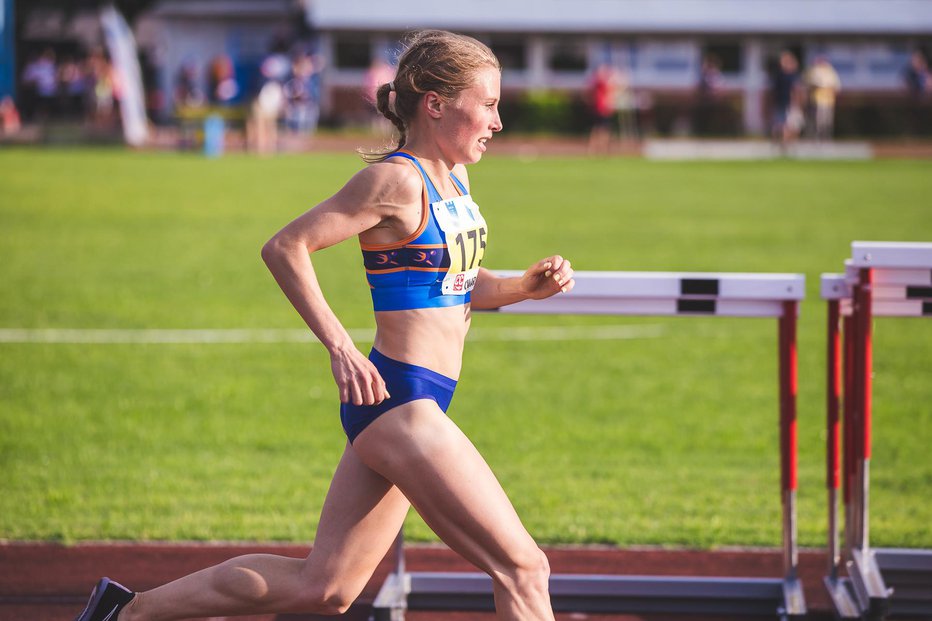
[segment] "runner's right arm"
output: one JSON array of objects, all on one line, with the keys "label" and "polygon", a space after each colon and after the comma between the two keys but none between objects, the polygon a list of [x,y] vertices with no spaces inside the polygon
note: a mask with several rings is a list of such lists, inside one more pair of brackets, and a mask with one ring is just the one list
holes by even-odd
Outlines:
[{"label": "runner's right arm", "polygon": [[289,300],[308,326],[330,353],[332,370],[339,390],[341,403],[376,404],[388,397],[384,382],[369,360],[359,351],[323,296],[309,254],[329,247],[377,226],[390,215],[390,208],[382,208],[387,178],[391,171],[376,165],[361,170],[336,194],[295,219],[272,237],[262,248],[262,258]]}]

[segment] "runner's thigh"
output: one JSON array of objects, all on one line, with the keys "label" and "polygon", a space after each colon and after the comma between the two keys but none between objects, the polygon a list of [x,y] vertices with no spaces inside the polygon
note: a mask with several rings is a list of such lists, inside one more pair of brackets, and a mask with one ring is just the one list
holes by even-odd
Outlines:
[{"label": "runner's thigh", "polygon": [[365,463],[391,481],[402,491],[426,522],[446,544],[483,570],[492,573],[538,562],[540,551],[522,524],[510,501],[489,467],[472,443],[432,400],[417,400],[384,413],[356,438],[353,447]]},{"label": "runner's thigh", "polygon": [[348,443],[335,473],[323,507],[312,550],[307,560],[304,572],[309,584],[328,584],[346,593],[360,593],[398,534],[410,505],[398,488],[363,463]]}]

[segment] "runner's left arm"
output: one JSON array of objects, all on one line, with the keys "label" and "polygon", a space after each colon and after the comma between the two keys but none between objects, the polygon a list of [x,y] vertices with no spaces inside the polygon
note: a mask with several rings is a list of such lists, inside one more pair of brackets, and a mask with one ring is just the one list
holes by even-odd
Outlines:
[{"label": "runner's left arm", "polygon": [[500,277],[485,268],[480,268],[477,281],[471,293],[471,307],[477,310],[493,309],[529,299],[543,299],[559,293],[569,291],[574,287],[573,270],[570,262],[558,254],[541,260],[529,267],[523,275],[514,277]]}]

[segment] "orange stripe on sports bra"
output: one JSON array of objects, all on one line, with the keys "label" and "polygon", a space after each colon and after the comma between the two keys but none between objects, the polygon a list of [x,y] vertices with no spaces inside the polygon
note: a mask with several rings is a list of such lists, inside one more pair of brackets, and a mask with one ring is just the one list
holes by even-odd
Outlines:
[{"label": "orange stripe on sports bra", "polygon": [[[405,267],[391,268],[380,270],[375,270],[365,269],[366,274],[378,275],[406,271],[437,272],[444,272],[448,270],[448,267],[436,268],[415,267],[411,266],[403,266]],[[370,285],[372,289],[375,287]]]}]

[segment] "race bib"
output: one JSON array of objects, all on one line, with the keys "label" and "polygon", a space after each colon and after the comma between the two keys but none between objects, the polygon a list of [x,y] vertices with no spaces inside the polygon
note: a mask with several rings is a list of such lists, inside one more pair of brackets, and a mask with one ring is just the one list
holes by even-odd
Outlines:
[{"label": "race bib", "polygon": [[450,267],[442,283],[443,294],[462,295],[472,290],[475,284],[486,246],[487,232],[487,225],[479,210],[478,205],[468,195],[431,203],[430,207],[443,234],[450,258]]}]

